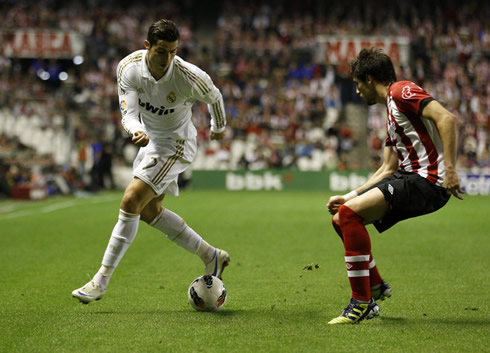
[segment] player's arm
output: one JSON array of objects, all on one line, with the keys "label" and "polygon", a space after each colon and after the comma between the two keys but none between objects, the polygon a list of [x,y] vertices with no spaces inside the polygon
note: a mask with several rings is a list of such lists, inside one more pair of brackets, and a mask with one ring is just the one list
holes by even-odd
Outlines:
[{"label": "player's arm", "polygon": [[431,100],[424,108],[422,112],[422,116],[433,121],[436,125],[442,140],[444,152],[445,176],[444,184],[447,191],[459,199],[464,199],[459,193],[463,193],[459,183],[459,181],[455,166],[456,165],[458,128],[459,123],[456,116],[443,107],[440,103],[435,100]]},{"label": "player's arm", "polygon": [[215,87],[214,88],[215,92],[213,94],[215,97],[214,102],[208,103],[208,109],[210,113],[211,117],[211,121],[210,138],[213,140],[219,140],[223,139],[225,133],[226,123],[226,117],[224,104],[222,96],[220,91]]},{"label": "player's arm", "polygon": [[337,195],[330,197],[327,206],[329,212],[333,215],[337,212],[339,207],[346,202],[351,199],[358,196],[358,194],[362,192],[386,177],[391,175],[395,173],[398,169],[398,157],[394,149],[390,146],[385,146],[383,153],[383,163],[378,169],[364,184],[360,186],[356,189],[344,195]]},{"label": "player's arm", "polygon": [[147,145],[149,141],[149,138],[144,126],[141,122],[139,117],[138,96],[136,89],[133,88],[132,82],[130,74],[125,75],[123,73],[118,79],[118,89],[119,103],[122,116],[122,125],[127,132],[131,135],[133,144],[139,147],[143,147]]},{"label": "player's arm", "polygon": [[201,90],[197,89],[192,90],[196,99],[207,104],[208,110],[210,114],[211,118],[210,138],[214,140],[221,140],[224,136],[227,122],[224,103],[222,95],[218,88],[214,84],[208,74],[201,70],[198,71],[203,83],[210,90],[205,94],[203,95]]},{"label": "player's arm", "polygon": [[368,179],[368,181],[356,189],[355,190],[358,194],[385,178],[393,174],[398,170],[399,164],[398,157],[396,152],[392,146],[385,146],[383,153],[383,162],[379,169]]}]

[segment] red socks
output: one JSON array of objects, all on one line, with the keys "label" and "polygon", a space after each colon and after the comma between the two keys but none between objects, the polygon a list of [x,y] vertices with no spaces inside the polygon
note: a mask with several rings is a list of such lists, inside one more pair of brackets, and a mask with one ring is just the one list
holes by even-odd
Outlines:
[{"label": "red socks", "polygon": [[341,239],[343,243],[343,235],[339,224],[337,224],[334,220],[332,216],[332,224],[335,230]]},{"label": "red socks", "polygon": [[380,284],[382,280],[382,279],[377,269],[376,264],[372,255],[372,253],[370,253],[369,273],[370,279],[370,287],[374,287]]},{"label": "red socks", "polygon": [[[343,204],[339,209],[339,220],[341,233],[343,237],[345,250],[345,261],[352,292],[352,297],[359,300],[367,302],[371,301],[370,278],[370,261],[372,260],[371,251],[371,245],[369,235],[363,223],[362,217]],[[374,280],[379,278],[376,267],[374,266],[375,276]],[[334,227],[339,234],[337,227]]]},{"label": "red socks", "polygon": [[[377,269],[376,263],[373,258],[372,253],[370,253],[369,266],[370,286],[371,288],[376,286],[380,284],[382,280],[382,279]],[[332,224],[335,230],[343,242],[343,235],[340,226],[332,219]]]}]

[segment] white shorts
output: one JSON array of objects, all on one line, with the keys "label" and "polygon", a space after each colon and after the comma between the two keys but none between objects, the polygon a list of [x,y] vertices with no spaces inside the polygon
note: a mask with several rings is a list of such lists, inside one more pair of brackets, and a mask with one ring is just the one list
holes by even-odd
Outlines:
[{"label": "white shorts", "polygon": [[162,144],[159,142],[158,148],[150,142],[147,146],[140,149],[133,163],[133,176],[140,179],[152,188],[156,195],[169,194],[177,197],[179,193],[178,182],[178,176],[188,168],[195,157],[197,144],[196,139],[187,140],[181,139],[179,140],[169,140]]}]

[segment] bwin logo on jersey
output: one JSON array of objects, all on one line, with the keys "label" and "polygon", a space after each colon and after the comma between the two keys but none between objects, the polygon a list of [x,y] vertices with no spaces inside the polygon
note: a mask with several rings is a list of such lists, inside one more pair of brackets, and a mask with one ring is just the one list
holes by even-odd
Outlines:
[{"label": "bwin logo on jersey", "polygon": [[169,114],[174,113],[174,109],[167,109],[163,106],[158,107],[154,107],[154,106],[147,102],[146,103],[141,101],[141,99],[139,99],[139,106],[144,108],[148,111],[154,114],[161,115],[165,115]]}]

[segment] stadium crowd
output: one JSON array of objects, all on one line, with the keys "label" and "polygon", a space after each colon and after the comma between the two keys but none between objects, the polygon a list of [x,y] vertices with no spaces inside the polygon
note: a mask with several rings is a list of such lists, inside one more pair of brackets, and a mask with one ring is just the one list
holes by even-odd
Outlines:
[{"label": "stadium crowd", "polygon": [[[148,26],[156,18],[171,18],[179,25],[181,36],[179,55],[208,72],[222,92],[226,107],[229,127],[224,142],[208,141],[209,118],[204,104],[195,104],[193,118],[199,134],[199,149],[194,168],[209,169],[246,168],[254,170],[268,168],[331,169],[351,169],[357,166],[347,164],[345,157],[358,141],[352,128],[346,123],[344,107],[352,98],[352,89],[347,92],[341,86],[349,77],[333,65],[315,60],[316,35],[362,34],[397,35],[409,38],[411,53],[410,64],[397,70],[398,79],[412,80],[422,86],[462,120],[459,147],[459,168],[490,173],[489,139],[490,123],[490,23],[490,4],[484,2],[426,1],[417,6],[404,2],[346,0],[341,2],[319,1],[223,1],[217,13],[204,8],[196,10],[197,2],[152,2],[143,4],[93,0],[85,4],[42,0],[35,3],[24,1],[7,1],[0,5],[2,41],[9,29],[28,28],[74,30],[86,36],[86,52],[82,62],[75,65],[72,61],[10,58],[0,53],[0,169],[2,176],[0,192],[22,181],[50,180],[51,193],[66,193],[78,189],[95,190],[114,186],[110,171],[112,164],[131,164],[135,149],[121,127],[114,72],[119,60],[132,51],[142,48]],[[379,163],[385,135],[383,106],[369,108],[368,128],[369,132],[368,146],[373,168]],[[37,74],[40,68],[52,74],[44,82]],[[56,75],[63,70],[68,77],[61,82]]]}]

